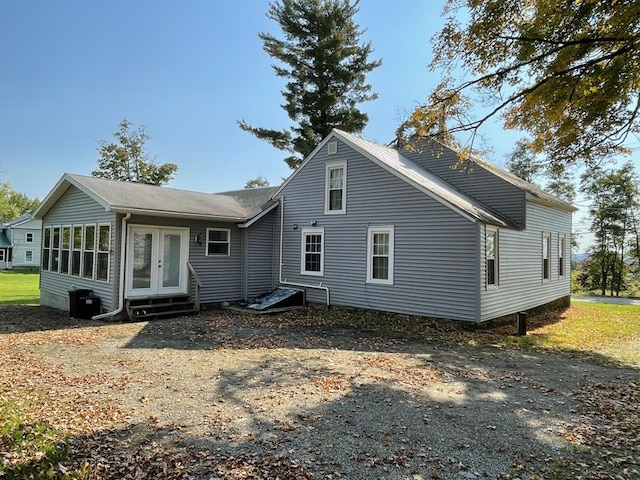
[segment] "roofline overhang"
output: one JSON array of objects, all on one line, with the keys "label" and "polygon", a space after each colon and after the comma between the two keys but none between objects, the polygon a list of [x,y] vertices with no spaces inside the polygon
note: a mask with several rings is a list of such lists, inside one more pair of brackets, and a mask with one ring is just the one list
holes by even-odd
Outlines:
[{"label": "roofline overhang", "polygon": [[238,223],[237,227],[243,229],[249,227],[262,218],[267,214],[273,210],[280,204],[279,199],[272,204],[251,218],[242,223]]},{"label": "roofline overhang", "polygon": [[243,221],[245,217],[233,217],[219,216],[208,214],[193,214],[181,212],[140,209],[135,209],[113,206],[105,210],[120,214],[130,213],[133,215],[141,215],[157,217],[163,217],[178,218],[194,220],[203,220],[210,221],[212,220],[231,223],[235,223]]},{"label": "roofline overhang", "polygon": [[518,228],[518,226],[514,225],[503,219],[497,217],[491,220],[482,218],[480,216],[459,207],[451,202],[399,172],[378,159],[343,135],[339,129],[333,129],[315,149],[308,155],[297,169],[291,174],[274,194],[272,198],[276,198],[292,179],[317,152],[327,144],[330,139],[336,138],[350,146],[354,150],[390,173],[433,199],[473,223],[480,221],[501,227],[512,228]]},{"label": "roofline overhang", "polygon": [[535,203],[548,206],[554,208],[573,213],[579,210],[578,208],[570,204],[563,201],[561,202],[555,202],[539,196],[530,192],[525,192],[525,197],[527,201],[531,201]]}]

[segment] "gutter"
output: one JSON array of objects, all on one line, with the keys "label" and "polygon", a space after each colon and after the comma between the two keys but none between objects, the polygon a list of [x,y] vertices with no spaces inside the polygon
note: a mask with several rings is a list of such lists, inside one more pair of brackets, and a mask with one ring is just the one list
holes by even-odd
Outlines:
[{"label": "gutter", "polygon": [[124,288],[125,278],[126,256],[127,224],[127,220],[131,217],[131,213],[126,213],[121,222],[121,238],[120,249],[121,247],[120,266],[119,291],[119,303],[117,309],[103,314],[96,315],[91,318],[93,320],[100,320],[106,318],[112,317],[122,312],[124,308]]},{"label": "gutter", "polygon": [[319,285],[312,285],[293,282],[289,282],[287,279],[283,279],[283,267],[284,263],[283,258],[283,244],[284,222],[284,216],[285,198],[283,195],[280,201],[281,209],[280,241],[279,248],[280,261],[279,264],[279,283],[285,285],[297,287],[317,289],[324,290],[326,293],[326,306],[330,307],[330,292],[328,287],[322,285],[322,281]]}]

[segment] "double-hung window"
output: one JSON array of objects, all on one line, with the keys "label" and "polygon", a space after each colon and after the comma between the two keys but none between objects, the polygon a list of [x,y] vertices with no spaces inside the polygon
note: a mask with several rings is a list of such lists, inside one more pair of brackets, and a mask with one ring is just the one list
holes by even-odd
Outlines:
[{"label": "double-hung window", "polygon": [[93,279],[94,268],[96,236],[95,233],[96,228],[95,225],[85,225],[83,256],[82,276],[89,279]]},{"label": "double-hung window", "polygon": [[25,253],[25,263],[32,263],[33,261],[33,251],[31,250],[26,250]]},{"label": "double-hung window", "polygon": [[543,240],[542,251],[543,253],[542,258],[543,278],[543,282],[547,282],[550,281],[550,274],[551,266],[550,262],[551,248],[551,235],[547,232],[543,232]]},{"label": "double-hung window", "polygon": [[346,178],[347,166],[345,161],[340,163],[326,165],[325,187],[325,214],[342,214],[346,213]]},{"label": "double-hung window", "polygon": [[55,225],[52,229],[52,239],[51,262],[51,272],[59,272],[60,254],[60,227],[55,227]]},{"label": "double-hung window", "polygon": [[[43,228],[43,243],[41,265],[42,270],[89,279],[96,279],[102,281],[109,281],[110,257],[112,253],[111,244],[111,224],[84,224],[86,225],[52,226]],[[33,258],[32,252],[29,252],[30,258]]]},{"label": "double-hung window", "polygon": [[322,227],[307,229],[302,230],[301,274],[310,275],[322,276],[324,268],[324,230]]},{"label": "double-hung window", "polygon": [[230,229],[212,228],[207,228],[207,243],[206,256],[230,256]]},{"label": "double-hung window", "polygon": [[44,272],[50,270],[51,246],[51,228],[46,226],[43,230],[43,244],[41,264],[41,268]]},{"label": "double-hung window", "polygon": [[367,237],[367,283],[393,284],[394,262],[394,226],[386,227],[369,227]]},{"label": "double-hung window", "polygon": [[97,259],[97,270],[96,274],[97,280],[105,281],[109,281],[109,276],[111,233],[111,224],[103,224],[98,226]]},{"label": "double-hung window", "polygon": [[62,226],[62,235],[60,261],[60,274],[68,274],[69,272],[70,259],[71,235],[71,226]]},{"label": "double-hung window", "polygon": [[26,232],[25,237],[26,244],[27,243],[33,243],[34,241],[34,233],[32,232]]},{"label": "double-hung window", "polygon": [[498,230],[495,228],[487,227],[486,234],[486,242],[485,246],[486,258],[486,284],[488,288],[493,288],[498,286],[499,274],[498,237]]},{"label": "double-hung window", "polygon": [[81,268],[82,242],[82,235],[83,227],[80,225],[76,225],[72,227],[72,236],[71,271],[70,270],[71,275],[78,277],[80,276]]},{"label": "double-hung window", "polygon": [[565,275],[565,271],[566,263],[565,265],[566,253],[566,235],[559,235],[558,248],[558,275],[561,277]]}]

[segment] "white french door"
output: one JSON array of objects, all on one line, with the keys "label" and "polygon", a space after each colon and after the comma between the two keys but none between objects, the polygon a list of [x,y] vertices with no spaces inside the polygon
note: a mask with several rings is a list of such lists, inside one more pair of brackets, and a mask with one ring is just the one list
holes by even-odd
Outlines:
[{"label": "white french door", "polygon": [[180,294],[187,293],[187,270],[189,229],[139,226],[129,226],[128,239],[126,288],[128,297]]}]

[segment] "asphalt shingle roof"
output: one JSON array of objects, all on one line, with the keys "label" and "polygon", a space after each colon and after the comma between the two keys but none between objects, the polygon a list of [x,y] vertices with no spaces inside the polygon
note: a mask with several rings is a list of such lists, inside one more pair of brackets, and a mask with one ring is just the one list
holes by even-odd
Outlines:
[{"label": "asphalt shingle roof", "polygon": [[190,191],[130,182],[124,182],[66,173],[35,213],[40,219],[61,194],[64,188],[73,185],[85,192],[108,211],[126,212],[156,216],[164,216],[218,219],[230,221],[245,221],[255,212],[259,213],[261,205],[267,202],[275,189],[254,189],[216,194]]}]

